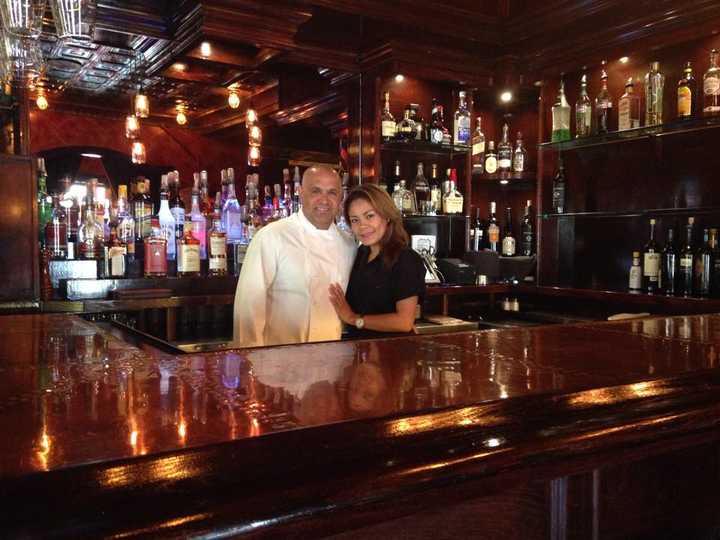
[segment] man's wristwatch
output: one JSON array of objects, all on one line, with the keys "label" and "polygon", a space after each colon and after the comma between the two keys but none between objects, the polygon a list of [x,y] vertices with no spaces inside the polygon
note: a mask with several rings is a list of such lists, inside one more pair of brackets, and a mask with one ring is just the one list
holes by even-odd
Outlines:
[{"label": "man's wristwatch", "polygon": [[355,325],[357,329],[363,329],[365,325],[365,321],[363,316],[361,314],[355,321]]}]

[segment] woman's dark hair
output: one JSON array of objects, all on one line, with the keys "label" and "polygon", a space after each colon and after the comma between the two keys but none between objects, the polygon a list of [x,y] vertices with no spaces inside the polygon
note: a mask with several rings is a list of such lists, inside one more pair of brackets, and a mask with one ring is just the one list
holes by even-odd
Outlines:
[{"label": "woman's dark hair", "polygon": [[383,265],[388,269],[392,268],[397,261],[402,249],[408,246],[409,240],[408,235],[403,226],[401,214],[388,193],[377,185],[368,183],[353,188],[348,195],[344,203],[344,215],[347,223],[350,224],[349,207],[355,201],[361,199],[367,201],[381,217],[388,221],[386,232],[380,242]]}]

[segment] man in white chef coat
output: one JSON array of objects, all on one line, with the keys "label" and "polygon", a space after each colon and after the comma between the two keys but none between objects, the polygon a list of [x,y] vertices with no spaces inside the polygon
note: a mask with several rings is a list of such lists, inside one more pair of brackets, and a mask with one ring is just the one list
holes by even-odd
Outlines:
[{"label": "man in white chef coat", "polygon": [[329,299],[329,284],[339,282],[346,289],[356,250],[356,244],[351,237],[337,228],[334,221],[342,201],[341,179],[334,170],[320,165],[305,170],[300,193],[302,205],[301,211],[289,217],[269,224],[258,231],[249,245],[239,277],[234,304],[234,346],[248,347],[333,340],[341,338],[342,325]]}]

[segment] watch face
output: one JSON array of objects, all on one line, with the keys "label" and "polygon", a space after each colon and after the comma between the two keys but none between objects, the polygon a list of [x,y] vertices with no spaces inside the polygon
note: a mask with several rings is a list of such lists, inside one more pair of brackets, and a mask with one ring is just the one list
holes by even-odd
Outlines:
[{"label": "watch face", "polygon": [[356,328],[361,329],[364,327],[364,318],[360,317],[361,318],[356,319],[355,324]]}]

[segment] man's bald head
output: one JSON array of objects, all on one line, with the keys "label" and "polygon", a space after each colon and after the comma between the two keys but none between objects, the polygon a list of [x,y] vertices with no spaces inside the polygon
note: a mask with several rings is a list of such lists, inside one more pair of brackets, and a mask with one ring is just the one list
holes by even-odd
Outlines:
[{"label": "man's bald head", "polygon": [[301,197],[304,215],[317,229],[328,229],[334,221],[339,209],[342,196],[341,181],[337,172],[329,167],[321,165],[309,167],[302,176]]}]

